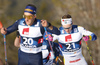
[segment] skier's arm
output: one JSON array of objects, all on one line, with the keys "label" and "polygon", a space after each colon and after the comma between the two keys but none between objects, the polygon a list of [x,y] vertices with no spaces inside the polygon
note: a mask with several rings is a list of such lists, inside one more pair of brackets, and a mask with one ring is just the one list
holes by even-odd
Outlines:
[{"label": "skier's arm", "polygon": [[17,32],[17,37],[15,38],[14,45],[16,47],[20,47],[20,36],[18,30]]},{"label": "skier's arm", "polygon": [[89,38],[89,40],[93,41],[97,39],[97,36],[92,32],[87,30],[80,26],[78,28],[79,32],[81,32],[83,36],[88,36]]},{"label": "skier's arm", "polygon": [[8,27],[6,31],[7,31],[6,35],[11,33],[17,30],[18,30],[18,28],[19,20],[15,22],[15,23]]},{"label": "skier's arm", "polygon": [[56,27],[52,25],[50,24],[52,23],[50,23],[45,20],[41,20],[41,24],[42,28],[45,27],[46,27],[47,31],[53,34],[59,35],[60,33],[60,32],[57,27]]},{"label": "skier's arm", "polygon": [[14,43],[15,48],[16,47],[20,47],[20,36],[19,38],[17,37],[16,36]]}]

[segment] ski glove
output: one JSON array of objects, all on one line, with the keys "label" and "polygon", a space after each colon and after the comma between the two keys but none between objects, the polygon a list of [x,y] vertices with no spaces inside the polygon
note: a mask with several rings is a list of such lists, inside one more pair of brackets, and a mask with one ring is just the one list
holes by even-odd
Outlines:
[{"label": "ski glove", "polygon": [[83,39],[84,41],[88,41],[89,40],[89,36],[84,36]]},{"label": "ski glove", "polygon": [[49,34],[48,36],[48,40],[51,41],[53,41],[53,39],[52,35]]}]

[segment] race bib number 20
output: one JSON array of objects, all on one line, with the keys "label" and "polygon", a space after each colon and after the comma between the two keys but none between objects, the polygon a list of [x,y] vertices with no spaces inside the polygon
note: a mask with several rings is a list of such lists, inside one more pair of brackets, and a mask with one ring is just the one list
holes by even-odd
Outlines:
[{"label": "race bib number 20", "polygon": [[22,43],[28,45],[26,44],[31,45],[33,44],[33,39],[32,38],[26,39],[28,38],[23,38],[24,42]]}]

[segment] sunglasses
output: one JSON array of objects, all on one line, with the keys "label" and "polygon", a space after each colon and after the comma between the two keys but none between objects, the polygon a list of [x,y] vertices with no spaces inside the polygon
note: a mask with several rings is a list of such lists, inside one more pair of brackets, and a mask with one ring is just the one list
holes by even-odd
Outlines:
[{"label": "sunglasses", "polygon": [[23,18],[32,19],[33,15],[23,15]]},{"label": "sunglasses", "polygon": [[71,25],[70,27],[66,28],[62,27],[65,29],[69,29],[73,26]]}]

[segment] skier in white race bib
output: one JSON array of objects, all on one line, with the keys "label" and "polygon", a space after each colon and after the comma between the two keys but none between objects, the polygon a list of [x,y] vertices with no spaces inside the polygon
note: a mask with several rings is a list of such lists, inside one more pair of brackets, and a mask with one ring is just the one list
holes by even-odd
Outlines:
[{"label": "skier in white race bib", "polygon": [[64,58],[64,64],[67,65],[88,65],[84,58],[82,54],[81,45],[81,41],[83,36],[84,41],[88,41],[89,40],[93,41],[97,39],[97,36],[93,33],[87,30],[81,26],[75,25],[73,25],[73,23],[71,15],[67,14],[69,15],[65,15],[61,18],[61,22],[62,26],[58,29],[60,30],[60,35],[52,35],[54,36],[53,39],[53,40],[58,39],[60,51],[61,51]]},{"label": "skier in white race bib", "polygon": [[[46,34],[45,32],[43,37],[43,43],[42,43],[42,58],[43,58],[43,65],[53,65],[54,63],[53,63],[55,61],[55,59],[59,55],[59,52],[60,52],[59,48],[58,48],[58,43],[52,42],[53,41],[53,37],[51,36],[51,33],[50,33],[49,32]],[[14,46],[19,48],[20,47],[20,42],[21,40],[20,40],[20,35],[19,35],[19,32],[17,31],[17,37],[15,38],[14,45]],[[52,53],[51,48],[50,49],[49,40],[54,53]],[[48,34],[48,35],[47,35]],[[57,65],[58,65],[58,64]]]},{"label": "skier in white race bib", "polygon": [[20,47],[18,54],[19,54],[18,57],[18,65],[43,65],[42,58],[42,49],[43,37],[44,31],[45,33],[44,26],[47,30],[48,31],[54,34],[60,34],[60,31],[58,30],[59,29],[53,26],[48,22],[45,20],[41,20],[36,18],[36,9],[37,9],[35,5],[29,4],[25,7],[25,8],[23,16],[24,17],[18,20],[13,24],[7,28],[7,29],[3,27],[2,29],[1,27],[1,32],[2,34],[6,34],[6,35],[18,30],[21,38]]}]

